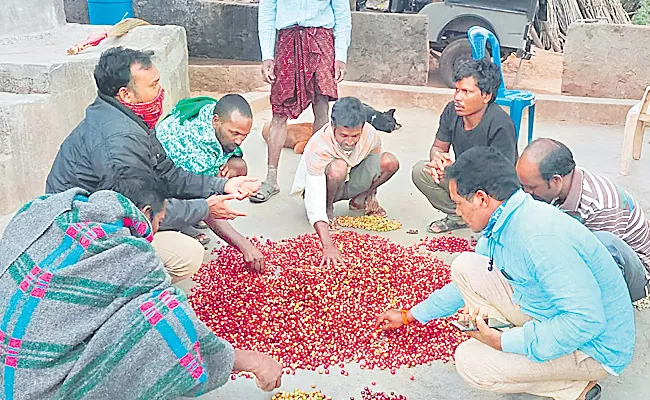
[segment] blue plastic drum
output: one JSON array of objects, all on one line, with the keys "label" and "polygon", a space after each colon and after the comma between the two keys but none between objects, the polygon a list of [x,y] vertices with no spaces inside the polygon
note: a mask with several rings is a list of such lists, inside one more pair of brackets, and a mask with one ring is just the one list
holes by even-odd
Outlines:
[{"label": "blue plastic drum", "polygon": [[124,18],[133,18],[132,0],[88,0],[88,7],[90,24],[97,25],[114,25],[119,22]]}]

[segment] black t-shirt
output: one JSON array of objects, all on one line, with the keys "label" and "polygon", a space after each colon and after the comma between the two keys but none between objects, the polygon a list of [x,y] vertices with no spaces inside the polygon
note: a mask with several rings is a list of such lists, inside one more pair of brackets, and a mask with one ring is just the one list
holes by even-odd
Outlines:
[{"label": "black t-shirt", "polygon": [[463,126],[463,119],[456,113],[453,100],[445,108],[440,118],[440,122],[436,138],[442,141],[451,143],[456,159],[464,152],[469,149],[476,146],[487,146],[497,148],[502,154],[515,163],[518,157],[517,142],[514,124],[511,118],[500,106],[495,103],[489,104],[485,113],[479,124],[472,130],[466,131]]}]

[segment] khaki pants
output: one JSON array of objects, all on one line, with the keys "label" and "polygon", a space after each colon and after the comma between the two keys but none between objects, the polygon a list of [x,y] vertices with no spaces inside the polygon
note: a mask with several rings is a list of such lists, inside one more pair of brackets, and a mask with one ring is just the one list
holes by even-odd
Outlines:
[{"label": "khaki pants", "polygon": [[381,158],[381,154],[370,154],[356,166],[350,169],[347,181],[343,184],[341,186],[335,197],[335,202],[345,200],[349,200],[367,191],[381,174],[381,166],[380,162]]},{"label": "khaki pants", "polygon": [[456,204],[451,200],[449,192],[449,186],[447,181],[443,179],[440,184],[436,183],[429,174],[424,171],[425,164],[429,160],[422,160],[415,164],[412,170],[412,178],[413,182],[420,192],[424,195],[434,208],[446,214],[448,218],[457,222],[464,224],[461,217],[456,215]]},{"label": "khaki pants", "polygon": [[163,231],[155,234],[152,244],[156,252],[156,254],[162,261],[166,270],[172,278],[172,284],[190,277],[199,269],[202,263],[204,254],[204,248],[196,239],[176,231]]},{"label": "khaki pants", "polygon": [[[600,363],[579,350],[573,353],[542,363],[531,361],[526,356],[499,351],[474,339],[470,339],[459,346],[455,355],[457,371],[465,381],[476,388],[501,393],[524,393],[564,400],[576,400],[589,382],[603,379],[608,375]],[[521,312],[520,308],[512,302],[512,289],[497,267],[488,272],[488,258],[474,253],[462,253],[452,264],[451,275],[470,310],[478,308],[490,316],[504,319],[520,327],[532,318]]]}]

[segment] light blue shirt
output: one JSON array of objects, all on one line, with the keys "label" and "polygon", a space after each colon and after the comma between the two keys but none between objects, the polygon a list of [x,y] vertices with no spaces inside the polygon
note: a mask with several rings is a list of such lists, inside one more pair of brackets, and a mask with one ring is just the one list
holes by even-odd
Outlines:
[{"label": "light blue shirt", "polygon": [[[518,191],[511,197],[493,229],[491,239],[480,238],[476,252],[493,258],[495,271],[502,270],[513,289],[513,302],[521,307],[522,312],[535,319],[521,326],[502,333],[501,342],[503,351],[525,355],[533,361],[545,362],[573,352],[579,349],[602,364],[610,372],[618,374],[632,361],[635,338],[634,315],[629,293],[621,271],[603,244],[583,224],[550,205],[536,201],[522,191]],[[411,310],[414,317],[422,323],[452,315],[465,304],[455,284],[451,283],[436,292]]]},{"label": "light blue shirt", "polygon": [[350,43],[351,33],[351,20],[350,3],[346,0],[260,0],[258,12],[258,32],[262,55],[262,60],[274,59],[276,36],[276,31],[296,25],[303,27],[314,27],[333,28],[335,44],[335,59],[347,63],[347,51]]}]

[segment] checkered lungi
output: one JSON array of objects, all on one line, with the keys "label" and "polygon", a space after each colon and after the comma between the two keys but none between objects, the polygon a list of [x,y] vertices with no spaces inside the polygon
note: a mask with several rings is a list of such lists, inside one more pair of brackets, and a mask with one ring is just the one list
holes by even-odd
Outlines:
[{"label": "checkered lungi", "polygon": [[281,115],[294,119],[298,117],[313,101],[316,93],[329,97],[330,101],[336,100],[338,96],[334,73],[335,54],[334,47],[334,37],[332,29],[294,26],[280,31],[276,46],[275,69],[276,80],[271,89],[270,101],[274,115]]}]

